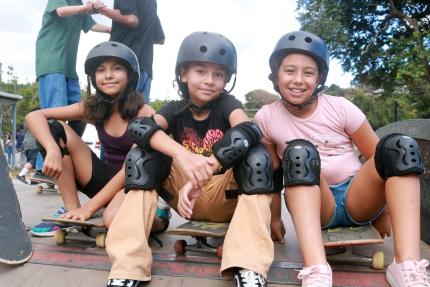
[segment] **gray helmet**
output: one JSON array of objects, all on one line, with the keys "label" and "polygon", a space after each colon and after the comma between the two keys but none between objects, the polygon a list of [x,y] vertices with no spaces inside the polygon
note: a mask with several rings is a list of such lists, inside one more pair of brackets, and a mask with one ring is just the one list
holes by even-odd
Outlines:
[{"label": "gray helmet", "polygon": [[295,31],[286,34],[279,39],[270,57],[269,62],[271,73],[268,78],[274,83],[276,89],[277,89],[275,81],[278,68],[279,68],[280,62],[285,56],[291,53],[303,53],[313,58],[317,63],[321,77],[319,84],[321,89],[323,87],[328,73],[329,65],[329,57],[327,45],[325,43],[321,38],[307,31]]},{"label": "gray helmet", "polygon": [[189,62],[197,61],[200,62],[208,62],[218,64],[224,66],[228,72],[227,78],[229,82],[232,75],[236,73],[237,69],[237,57],[236,50],[232,42],[225,37],[219,34],[211,32],[194,32],[186,37],[183,41],[180,47],[177,58],[175,70],[176,77],[180,75],[180,68]]},{"label": "gray helmet", "polygon": [[114,57],[119,59],[123,61],[129,65],[129,69],[137,74],[138,79],[140,75],[139,63],[137,58],[134,52],[127,46],[121,43],[113,41],[107,41],[99,44],[90,50],[85,61],[85,74],[89,75],[94,72],[102,60],[107,57]]}]

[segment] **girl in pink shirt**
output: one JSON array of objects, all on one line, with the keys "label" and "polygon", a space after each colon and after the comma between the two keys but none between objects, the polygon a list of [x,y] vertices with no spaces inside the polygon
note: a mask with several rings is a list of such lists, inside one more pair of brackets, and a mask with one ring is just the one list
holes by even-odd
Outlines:
[{"label": "girl in pink shirt", "polygon": [[[263,134],[263,141],[272,154],[274,170],[282,168],[285,191],[285,202],[292,217],[304,259],[304,268],[297,277],[302,280],[302,286],[332,286],[332,271],[326,259],[321,232],[321,228],[340,226],[362,225],[371,222],[383,236],[390,233],[392,223],[394,240],[395,258],[388,268],[386,277],[391,286],[430,286],[429,279],[426,273],[427,260],[421,260],[420,249],[420,186],[418,176],[424,171],[418,145],[412,138],[399,134],[391,134],[379,140],[363,113],[347,99],[320,94],[328,74],[329,58],[326,44],[316,35],[303,31],[295,31],[281,37],[270,57],[271,80],[282,99],[264,107],[256,114],[255,119]],[[355,154],[355,146],[366,160],[362,165]],[[278,227],[282,226],[279,210],[277,218],[272,218],[272,222],[278,222]],[[279,227],[277,238],[283,235]],[[280,196],[278,207],[280,211]]]}]

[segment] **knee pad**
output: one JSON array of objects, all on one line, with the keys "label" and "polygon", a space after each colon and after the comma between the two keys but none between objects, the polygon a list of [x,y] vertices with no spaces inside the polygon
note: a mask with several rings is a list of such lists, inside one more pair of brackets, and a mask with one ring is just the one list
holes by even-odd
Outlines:
[{"label": "knee pad", "polygon": [[283,156],[282,163],[284,179],[284,186],[306,185],[310,186],[312,185],[320,185],[320,177],[321,163],[318,150],[316,148],[313,144],[306,140],[300,139],[289,142],[287,147],[284,151]]},{"label": "knee pad", "polygon": [[253,147],[257,145],[261,137],[261,132],[258,127],[254,124],[250,122],[244,122],[234,127],[230,128],[225,134],[223,138],[213,144],[212,149],[214,155],[223,167],[221,173],[242,161],[247,154],[248,151]]},{"label": "knee pad", "polygon": [[273,192],[273,171],[271,154],[264,145],[260,144],[250,150],[246,158],[241,161],[238,165],[234,167],[234,177],[240,188],[240,192],[243,194],[260,194]]},{"label": "knee pad", "polygon": [[155,189],[160,190],[164,181],[166,180],[170,173],[171,163],[171,159],[165,155],[157,151],[153,150],[148,151],[144,150],[139,147],[135,147],[128,152],[125,162],[125,171],[126,179],[125,190],[126,194],[131,189],[148,190]]},{"label": "knee pad", "polygon": [[155,132],[161,129],[161,128],[155,121],[152,117],[138,117],[131,121],[127,128],[127,132],[130,138],[140,147],[146,150],[150,150],[151,148],[149,143],[150,139]]},{"label": "knee pad", "polygon": [[[65,146],[67,143],[67,137],[65,132],[64,127],[59,121],[55,120],[49,120],[48,123],[51,134],[58,146],[59,146],[62,156],[64,156],[68,154],[68,152],[66,148],[61,147],[60,142],[62,139]],[[37,145],[40,152],[45,159],[46,153],[46,151],[41,144],[37,141]]]},{"label": "knee pad", "polygon": [[397,133],[384,136],[377,145],[375,153],[375,166],[378,173],[382,178],[386,179],[392,176],[398,176],[410,174],[420,174],[424,172],[424,169],[419,147],[415,140],[413,138]]},{"label": "knee pad", "polygon": [[84,134],[86,127],[86,122],[81,120],[75,120],[73,121],[68,121],[68,125],[72,128],[79,137],[82,137],[83,133]]}]

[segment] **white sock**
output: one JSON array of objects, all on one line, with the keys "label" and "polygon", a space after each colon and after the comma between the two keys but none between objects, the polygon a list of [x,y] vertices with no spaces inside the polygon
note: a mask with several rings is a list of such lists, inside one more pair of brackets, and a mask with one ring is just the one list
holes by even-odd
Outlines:
[{"label": "white sock", "polygon": [[28,169],[24,167],[20,172],[18,175],[20,176],[24,176],[28,173]]},{"label": "white sock", "polygon": [[159,195],[157,203],[157,207],[160,209],[169,209],[170,207],[165,200],[163,200]]}]

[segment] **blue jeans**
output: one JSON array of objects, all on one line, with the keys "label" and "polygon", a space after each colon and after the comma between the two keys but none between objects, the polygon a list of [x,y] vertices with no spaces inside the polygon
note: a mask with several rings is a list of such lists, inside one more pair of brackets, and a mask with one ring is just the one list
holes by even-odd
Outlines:
[{"label": "blue jeans", "polygon": [[140,72],[140,76],[137,88],[137,91],[143,94],[145,103],[148,104],[150,103],[150,94],[151,84],[152,80],[148,73],[141,69]]},{"label": "blue jeans", "polygon": [[[40,76],[38,80],[39,92],[39,100],[41,109],[48,108],[65,106],[80,102],[81,94],[79,82],[77,79],[72,79],[65,77],[65,75],[61,73],[51,73]],[[39,152],[37,157],[36,166],[36,170],[41,170],[43,166],[43,158]]]}]

